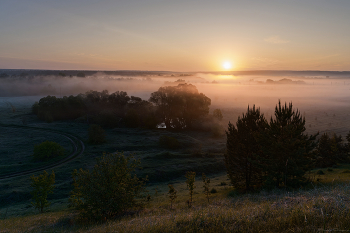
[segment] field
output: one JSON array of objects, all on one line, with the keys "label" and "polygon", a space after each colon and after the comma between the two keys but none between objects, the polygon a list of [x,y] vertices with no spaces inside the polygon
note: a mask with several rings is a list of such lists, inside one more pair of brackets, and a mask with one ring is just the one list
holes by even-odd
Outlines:
[{"label": "field", "polygon": [[[311,219],[314,225],[310,231],[317,231],[321,229],[347,229],[348,215],[343,216],[344,224],[337,224],[333,218],[326,219],[323,212],[332,205],[336,204],[335,214],[345,213],[349,208],[346,201],[349,190],[347,183],[350,179],[349,167],[345,165],[330,169],[322,169],[326,175],[317,175],[317,169],[308,175],[314,180],[314,186],[303,191],[290,193],[279,191],[249,195],[240,195],[233,192],[226,175],[223,159],[226,143],[226,135],[215,137],[211,132],[197,131],[174,132],[163,129],[149,130],[134,128],[123,128],[105,129],[107,141],[104,145],[92,145],[88,143],[88,124],[80,121],[62,121],[47,123],[38,120],[31,112],[31,105],[40,99],[39,95],[32,97],[0,97],[0,220],[0,229],[11,231],[30,229],[29,232],[47,231],[60,231],[65,232],[85,230],[90,232],[107,231],[117,228],[124,232],[134,231],[138,232],[157,231],[185,231],[210,227],[219,231],[231,231],[239,225],[241,230],[263,231],[269,225],[271,231],[279,232],[278,223],[287,226],[302,225]],[[94,166],[96,158],[105,153],[117,152],[123,152],[141,160],[142,169],[137,174],[142,177],[148,176],[149,181],[147,186],[151,199],[144,211],[124,217],[121,221],[113,221],[100,225],[90,223],[82,225],[74,220],[75,214],[67,211],[68,197],[72,187],[71,173],[75,169],[89,169]],[[306,119],[306,128],[308,133],[316,133],[333,132],[344,136],[350,131],[348,97],[344,97],[325,102],[302,102],[302,99],[295,98],[294,105]],[[31,206],[30,183],[30,176],[40,174],[36,171],[45,168],[49,172],[54,169],[56,176],[55,193],[48,198],[52,204],[47,210],[47,214],[40,214]],[[225,130],[229,121],[233,123],[246,111],[245,100],[232,98],[233,104],[227,99],[209,95],[214,100],[211,109],[220,108],[224,117],[221,124]],[[33,146],[47,140],[59,142],[66,150],[65,156],[46,162],[39,163],[32,160]],[[197,172],[194,208],[189,211],[186,206],[187,194],[184,175],[188,170]],[[211,188],[215,189],[211,196],[211,203],[207,204],[203,194],[200,176],[204,172],[211,180]],[[276,98],[270,98],[258,106],[269,120],[277,103]],[[176,138],[181,146],[176,149],[168,149],[159,145],[159,138],[164,135]],[[175,204],[175,210],[170,210],[167,195],[169,182],[178,190],[178,198]],[[276,217],[282,214],[288,215],[287,221]],[[288,97],[280,100],[288,102]],[[257,225],[257,218],[262,223]],[[295,233],[303,230],[294,229]],[[338,196],[332,199],[332,194]],[[233,223],[230,219],[236,219]],[[194,228],[186,228],[187,225]]]}]

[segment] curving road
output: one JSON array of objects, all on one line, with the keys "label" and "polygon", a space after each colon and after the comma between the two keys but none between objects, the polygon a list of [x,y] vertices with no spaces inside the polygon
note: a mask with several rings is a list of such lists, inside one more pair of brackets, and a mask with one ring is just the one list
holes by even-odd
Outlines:
[{"label": "curving road", "polygon": [[42,130],[55,133],[60,135],[66,138],[71,141],[72,144],[74,149],[72,153],[70,155],[59,161],[49,165],[38,167],[37,168],[24,171],[21,172],[11,173],[4,175],[0,176],[0,180],[3,180],[11,178],[23,176],[53,168],[64,164],[72,160],[83,153],[85,149],[85,146],[83,142],[78,138],[70,134],[63,132],[55,130],[36,127],[25,126],[17,125],[8,125],[2,124],[0,123],[1,128],[2,127],[19,128]]}]

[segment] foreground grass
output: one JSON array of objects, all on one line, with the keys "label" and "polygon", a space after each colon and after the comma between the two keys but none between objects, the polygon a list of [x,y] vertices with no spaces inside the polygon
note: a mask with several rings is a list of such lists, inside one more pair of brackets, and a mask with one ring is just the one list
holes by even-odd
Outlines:
[{"label": "foreground grass", "polygon": [[261,192],[257,194],[250,194],[233,197],[229,196],[229,189],[213,198],[209,204],[205,203],[205,199],[198,200],[194,207],[189,209],[182,202],[175,205],[174,209],[170,210],[168,205],[154,206],[150,205],[143,210],[128,216],[98,224],[90,222],[79,222],[74,214],[66,211],[0,220],[0,226],[1,232],[311,232],[334,231],[350,231],[350,186],[347,182],[320,187],[308,191],[290,192],[275,191],[271,192]]}]

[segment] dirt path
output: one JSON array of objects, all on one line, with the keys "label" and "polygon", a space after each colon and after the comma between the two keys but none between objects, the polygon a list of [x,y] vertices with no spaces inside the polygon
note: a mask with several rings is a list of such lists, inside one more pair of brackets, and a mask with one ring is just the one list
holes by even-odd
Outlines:
[{"label": "dirt path", "polygon": [[62,165],[72,160],[83,153],[85,149],[85,146],[83,142],[78,138],[70,134],[63,132],[55,130],[36,127],[25,126],[17,125],[10,125],[0,124],[1,127],[19,128],[28,129],[42,130],[53,133],[58,134],[66,138],[71,141],[72,144],[74,149],[72,153],[68,156],[61,160],[52,164],[43,166],[37,168],[24,171],[21,172],[11,173],[5,175],[1,175],[0,177],[0,181],[3,180],[11,178],[23,176],[49,169]]}]

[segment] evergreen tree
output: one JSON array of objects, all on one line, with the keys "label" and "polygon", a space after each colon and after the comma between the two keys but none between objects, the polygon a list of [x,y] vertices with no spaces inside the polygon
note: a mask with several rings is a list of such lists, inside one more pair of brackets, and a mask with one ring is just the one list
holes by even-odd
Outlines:
[{"label": "evergreen tree", "polygon": [[225,154],[225,163],[228,175],[233,186],[239,189],[248,191],[262,184],[262,172],[258,165],[258,155],[260,152],[260,146],[256,139],[256,134],[263,132],[267,126],[267,122],[263,114],[260,113],[260,108],[256,109],[254,105],[252,109],[248,107],[247,112],[241,117],[239,117],[235,127],[233,124],[229,123],[226,133],[227,137],[227,145],[226,143],[227,150]]},{"label": "evergreen tree", "polygon": [[327,133],[325,133],[319,138],[316,150],[316,154],[315,167],[321,167],[323,168],[332,166],[339,162],[348,162],[347,146],[343,144],[343,141],[341,135],[337,136],[335,133],[331,138]]},{"label": "evergreen tree", "polygon": [[275,109],[275,119],[271,118],[268,128],[261,134],[259,136],[258,140],[264,155],[259,158],[262,170],[264,171],[265,185],[272,187],[278,187],[285,186],[296,187],[305,181],[305,173],[312,168],[312,152],[316,146],[315,140],[317,135],[310,135],[304,134],[305,130],[305,118],[303,118],[298,110],[294,111],[292,103],[286,104],[283,107],[280,102],[279,102]]}]

